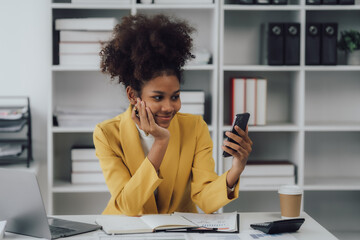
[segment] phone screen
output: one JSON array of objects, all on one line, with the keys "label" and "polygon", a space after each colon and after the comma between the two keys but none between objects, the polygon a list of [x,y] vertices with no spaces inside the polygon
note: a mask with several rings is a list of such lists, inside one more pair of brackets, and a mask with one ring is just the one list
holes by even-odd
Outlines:
[{"label": "phone screen", "polygon": [[[244,132],[246,129],[247,124],[250,117],[250,114],[248,113],[243,113],[241,114],[236,114],[235,118],[233,122],[231,132],[239,136],[239,135],[235,129],[234,130],[235,125],[239,126]],[[224,151],[223,152],[223,157],[227,157],[231,156],[230,154]],[[236,142],[232,139],[228,137],[227,136],[227,140],[234,143]]]}]

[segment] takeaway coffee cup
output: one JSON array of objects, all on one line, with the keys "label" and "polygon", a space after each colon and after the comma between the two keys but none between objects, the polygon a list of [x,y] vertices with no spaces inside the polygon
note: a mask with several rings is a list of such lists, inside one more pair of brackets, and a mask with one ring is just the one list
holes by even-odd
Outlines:
[{"label": "takeaway coffee cup", "polygon": [[302,193],[303,193],[301,188],[295,185],[284,185],[280,187],[278,191],[280,200],[281,216],[284,219],[295,218],[300,216],[301,201],[302,197]]}]

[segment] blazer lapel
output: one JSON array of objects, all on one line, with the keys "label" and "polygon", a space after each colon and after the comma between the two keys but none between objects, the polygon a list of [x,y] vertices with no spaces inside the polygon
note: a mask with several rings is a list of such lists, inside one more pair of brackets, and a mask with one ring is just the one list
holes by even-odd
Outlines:
[{"label": "blazer lapel", "polygon": [[[124,154],[124,161],[130,172],[132,177],[133,176],[144,160],[145,156],[142,147],[139,134],[134,121],[132,120],[131,115],[132,108],[130,105],[124,115],[124,119],[120,122],[119,127],[120,135],[119,133],[120,139],[121,144],[122,142],[122,150]],[[157,213],[157,208],[155,198],[153,194],[146,203],[144,207],[145,208],[145,212],[150,213]]]},{"label": "blazer lapel", "polygon": [[157,199],[158,211],[160,213],[167,213],[169,209],[176,178],[178,173],[179,160],[180,150],[180,133],[177,115],[173,118],[169,127],[170,135],[170,140],[163,160],[161,164],[159,173],[160,177],[164,179],[162,183],[158,186],[158,195]]}]

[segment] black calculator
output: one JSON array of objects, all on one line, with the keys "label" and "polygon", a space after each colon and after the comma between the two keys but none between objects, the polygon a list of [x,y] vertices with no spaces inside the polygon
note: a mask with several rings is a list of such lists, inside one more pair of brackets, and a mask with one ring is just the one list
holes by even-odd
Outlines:
[{"label": "black calculator", "polygon": [[290,232],[296,232],[301,226],[305,220],[304,218],[297,218],[293,219],[290,219],[280,220],[269,222],[257,223],[249,225],[254,229],[259,230],[267,234],[272,234]]}]

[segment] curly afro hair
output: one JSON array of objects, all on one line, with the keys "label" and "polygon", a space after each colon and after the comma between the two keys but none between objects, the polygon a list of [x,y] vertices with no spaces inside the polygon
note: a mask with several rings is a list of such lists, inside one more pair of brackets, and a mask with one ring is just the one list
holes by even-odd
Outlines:
[{"label": "curly afro hair", "polygon": [[195,29],[189,25],[186,21],[175,19],[161,14],[151,17],[140,15],[122,17],[122,22],[114,28],[113,39],[100,51],[101,61],[101,69],[103,73],[108,73],[114,81],[117,77],[118,83],[124,83],[125,87],[130,86],[140,93],[144,83],[155,77],[163,75],[175,75],[181,80],[182,67],[185,65],[186,61],[194,57],[190,52],[192,48],[192,39],[190,35]]}]

